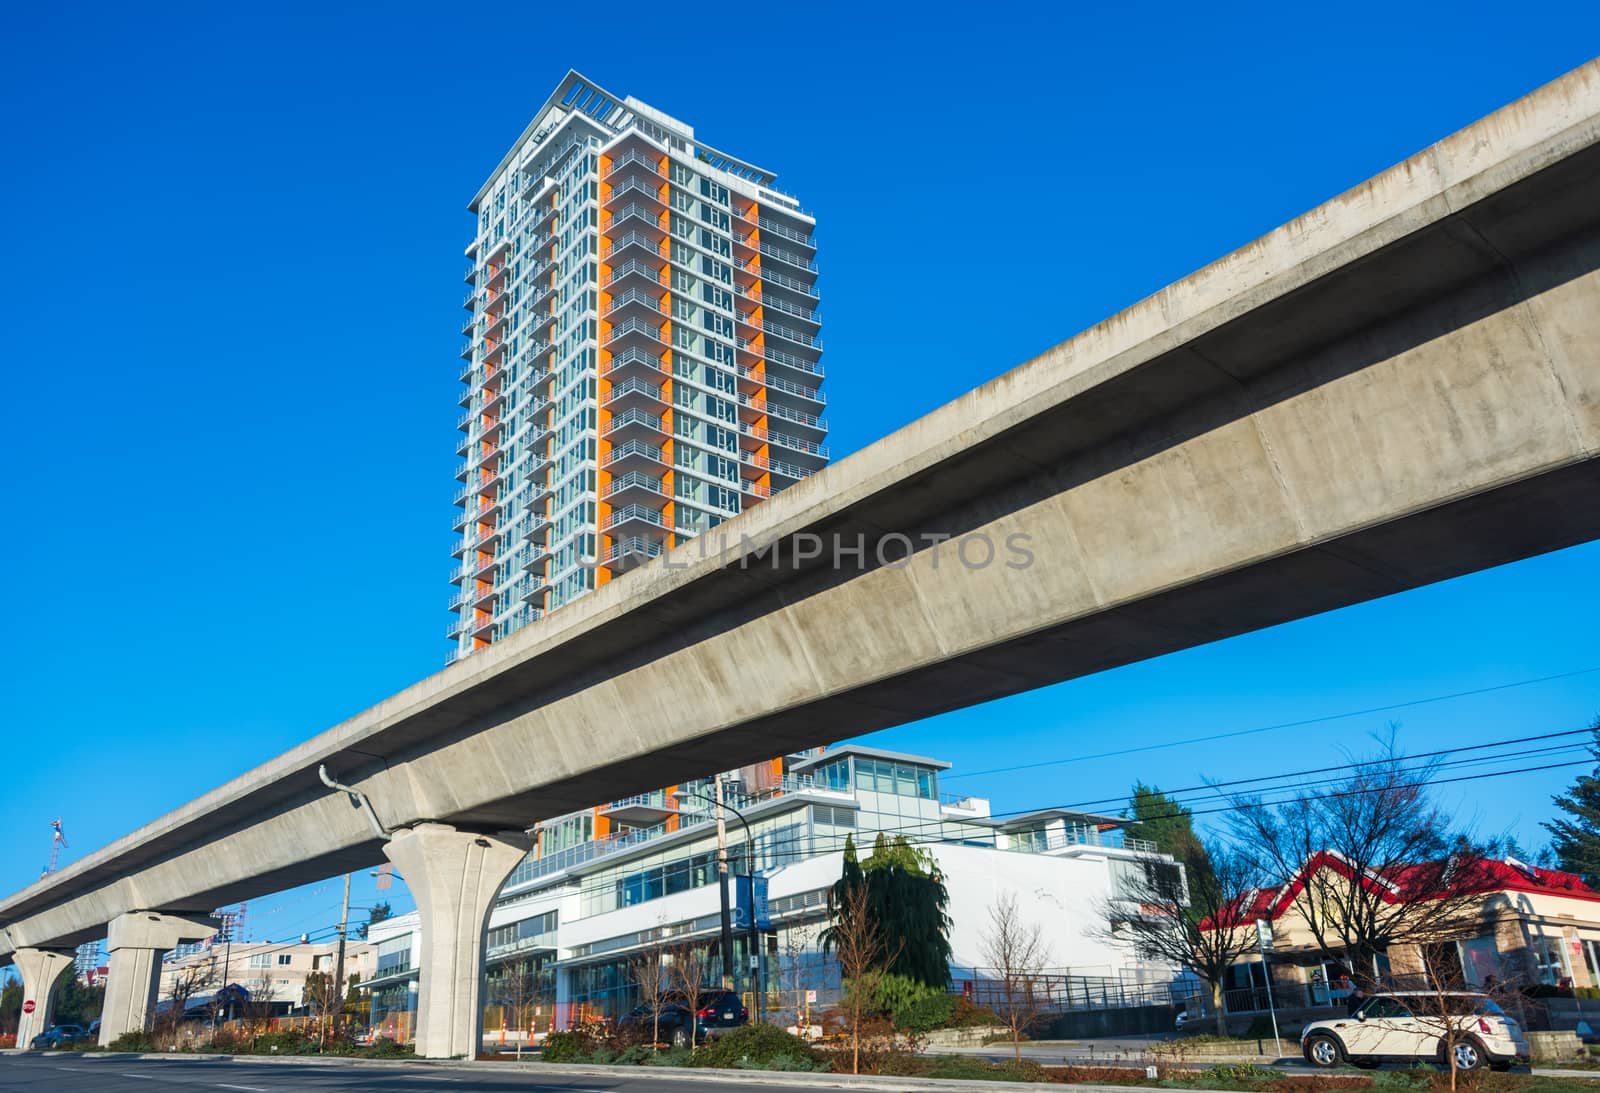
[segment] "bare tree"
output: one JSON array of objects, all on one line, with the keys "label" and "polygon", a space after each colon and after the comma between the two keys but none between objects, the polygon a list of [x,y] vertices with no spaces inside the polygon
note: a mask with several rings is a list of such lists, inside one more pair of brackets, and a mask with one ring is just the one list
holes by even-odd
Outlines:
[{"label": "bare tree", "polygon": [[1130,944],[1138,957],[1190,969],[1209,985],[1217,1035],[1227,1035],[1223,987],[1229,967],[1256,946],[1256,931],[1248,903],[1258,884],[1259,873],[1249,857],[1219,843],[1186,847],[1181,864],[1152,853],[1135,863],[1136,869],[1099,908],[1099,922],[1090,932],[1104,941]]},{"label": "bare tree", "polygon": [[668,998],[667,978],[663,966],[663,948],[657,944],[641,950],[630,959],[627,966],[627,977],[637,992],[641,1004],[651,1016],[652,1024],[651,1045],[654,1052],[660,1045],[660,1019]]},{"label": "bare tree", "polygon": [[161,1024],[168,1033],[176,1034],[192,997],[219,982],[219,973],[215,956],[186,964],[181,964],[173,970],[167,993],[168,1009]]},{"label": "bare tree", "polygon": [[1358,985],[1370,990],[1377,985],[1376,958],[1392,946],[1428,942],[1460,928],[1477,917],[1484,854],[1465,834],[1453,832],[1451,817],[1433,804],[1428,786],[1437,771],[1437,761],[1408,760],[1397,751],[1391,731],[1374,759],[1351,763],[1349,776],[1282,802],[1268,803],[1259,797],[1234,797],[1229,821],[1242,845],[1252,848],[1259,868],[1283,878],[1294,909],[1326,959],[1343,960]]},{"label": "bare tree", "polygon": [[1487,1064],[1478,1035],[1480,1022],[1504,1019],[1494,996],[1504,990],[1493,986],[1474,986],[1467,981],[1453,945],[1428,944],[1418,947],[1427,993],[1407,996],[1403,999],[1413,1018],[1424,1032],[1437,1039],[1442,1064],[1450,1073],[1450,1090],[1456,1090],[1459,1070],[1475,1070]]},{"label": "bare tree", "polygon": [[803,1037],[807,1035],[805,1015],[807,983],[809,979],[808,955],[816,935],[815,928],[807,926],[792,926],[784,932],[782,944],[783,954],[782,975],[786,984],[785,990],[794,1000],[796,1032]]},{"label": "bare tree", "polygon": [[846,987],[845,1000],[850,1026],[852,1050],[852,1073],[860,1073],[861,1046],[863,1019],[869,1012],[880,981],[899,946],[892,947],[881,926],[872,915],[870,895],[864,884],[846,888],[833,903],[833,921],[824,935],[824,946],[836,953]]},{"label": "bare tree", "polygon": [[[505,1011],[510,1010],[509,1025],[521,1035],[526,1032],[528,1008],[531,1004],[537,988],[537,978],[528,959],[513,958],[497,965],[488,978],[492,996],[502,1009],[502,1019],[505,1020]],[[518,1055],[522,1040],[518,1040]]]},{"label": "bare tree", "polygon": [[342,997],[331,972],[323,971],[312,971],[307,974],[302,990],[302,1004],[308,1007],[318,1019],[319,1052],[325,1047],[329,1026],[342,1005]]},{"label": "bare tree", "polygon": [[668,969],[671,985],[680,994],[688,1012],[688,1045],[691,1049],[696,1046],[698,1031],[698,1016],[701,999],[706,990],[705,980],[711,969],[705,950],[700,944],[687,940],[670,951],[671,960]]},{"label": "bare tree", "polygon": [[998,980],[1005,1005],[1003,1017],[1011,1033],[1016,1061],[1021,1062],[1020,1046],[1023,1035],[1041,1011],[1040,980],[1051,958],[1040,923],[1025,918],[1014,892],[1003,893],[990,911],[990,924],[980,938],[980,951]]}]

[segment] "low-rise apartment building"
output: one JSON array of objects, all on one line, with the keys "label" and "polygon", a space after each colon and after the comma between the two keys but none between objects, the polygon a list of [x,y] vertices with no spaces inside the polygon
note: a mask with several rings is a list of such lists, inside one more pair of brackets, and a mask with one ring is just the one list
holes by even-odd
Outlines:
[{"label": "low-rise apartment building", "polygon": [[[840,875],[847,837],[866,859],[878,834],[900,836],[930,852],[948,890],[955,984],[984,979],[983,936],[998,898],[1010,893],[1044,930],[1051,946],[1053,972],[1114,984],[1171,984],[1177,970],[1147,963],[1097,935],[1106,908],[1152,848],[1126,836],[1121,818],[1058,810],[995,817],[987,799],[940,794],[939,777],[951,765],[935,759],[851,745],[784,758],[754,784],[746,777],[728,794],[727,842],[731,874],[744,875],[749,861],[766,884],[770,924],[756,945],[767,1008],[796,1010],[808,997],[823,1005],[839,991],[838,966],[820,952],[817,937],[827,920],[827,892]],[[595,837],[590,812],[541,824],[537,848],[510,876],[491,915],[487,940],[486,1027],[533,1025],[541,1032],[595,1015],[615,1017],[635,1004],[627,973],[629,957],[653,947],[703,940],[715,954],[713,978],[720,978],[720,924],[715,807],[693,787],[689,791],[648,793],[601,807],[608,833]],[[416,1001],[419,934],[414,913],[374,925],[373,1025],[379,1032],[406,1039]],[[752,946],[747,930],[735,931],[734,962],[744,991]]]},{"label": "low-rise apartment building", "polygon": [[[1462,912],[1449,915],[1435,938],[1393,946],[1374,958],[1370,976],[1378,982],[1421,983],[1427,966],[1455,985],[1470,987],[1498,984],[1513,987],[1534,985],[1600,987],[1600,895],[1573,874],[1532,866],[1514,859],[1476,861],[1460,882]],[[1333,870],[1339,883],[1347,883],[1351,870],[1337,854],[1326,852],[1313,856],[1289,883],[1254,892],[1249,916],[1270,923],[1272,947],[1264,965],[1259,954],[1251,953],[1234,966],[1224,997],[1230,1013],[1267,1009],[1267,973],[1278,1006],[1314,1007],[1338,1004],[1349,993],[1352,969],[1321,951],[1297,905],[1316,884],[1319,871]],[[1405,898],[1406,874],[1360,880],[1378,898],[1392,902]]]},{"label": "low-rise apartment building", "polygon": [[[186,1012],[204,1011],[224,986],[241,987],[264,1014],[281,1015],[304,1008],[308,1003],[305,988],[307,976],[316,971],[332,977],[336,968],[338,943],[336,939],[316,942],[208,942],[163,962],[157,1003],[160,1010],[167,1011],[176,993],[186,996]],[[376,946],[367,941],[352,939],[346,943],[344,976],[347,984],[371,979],[376,969]]]}]

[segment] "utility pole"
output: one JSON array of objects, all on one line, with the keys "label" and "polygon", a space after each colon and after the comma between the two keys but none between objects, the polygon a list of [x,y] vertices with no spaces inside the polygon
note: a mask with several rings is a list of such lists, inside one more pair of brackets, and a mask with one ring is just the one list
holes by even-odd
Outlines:
[{"label": "utility pole", "polygon": [[351,874],[347,873],[344,879],[342,908],[338,932],[338,941],[334,981],[332,994],[334,999],[334,1030],[337,1035],[339,1023],[339,1017],[342,1013],[344,998],[344,971]]},{"label": "utility pole", "polygon": [[719,775],[715,780],[716,828],[720,899],[720,923],[724,989],[732,990],[736,989],[734,974],[733,940],[729,893],[729,868],[726,841],[726,830],[724,812],[724,788],[723,781]]}]

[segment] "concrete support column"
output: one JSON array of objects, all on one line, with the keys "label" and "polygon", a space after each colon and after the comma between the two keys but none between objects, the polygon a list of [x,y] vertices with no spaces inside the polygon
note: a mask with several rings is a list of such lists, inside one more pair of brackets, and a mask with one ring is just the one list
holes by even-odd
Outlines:
[{"label": "concrete support column", "polygon": [[526,854],[532,842],[523,833],[476,834],[440,824],[426,823],[396,831],[385,846],[385,854],[404,878],[416,902],[420,919],[420,983],[416,1018],[415,1051],[426,1058],[475,1057],[481,1044],[484,973],[483,952],[489,911],[505,879]]},{"label": "concrete support column", "polygon": [[109,924],[107,942],[109,954],[105,999],[98,1042],[104,1047],[126,1032],[143,1032],[150,1028],[160,984],[162,955],[182,943],[201,940],[214,934],[220,925],[213,917],[134,911],[119,916]]},{"label": "concrete support column", "polygon": [[[63,970],[72,965],[74,958],[72,954],[39,949],[21,948],[14,953],[12,959],[19,972],[23,989],[23,1004],[17,1036],[16,1047],[27,1050],[33,1037],[44,1031],[51,1023],[56,983]],[[30,1002],[34,1008],[31,1014],[27,1011]]]}]

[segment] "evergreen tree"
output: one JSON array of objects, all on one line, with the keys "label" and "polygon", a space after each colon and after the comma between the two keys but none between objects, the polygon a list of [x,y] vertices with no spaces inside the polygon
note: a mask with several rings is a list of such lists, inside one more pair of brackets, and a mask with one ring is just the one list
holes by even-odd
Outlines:
[{"label": "evergreen tree", "polygon": [[1187,869],[1205,871],[1203,879],[1210,883],[1214,877],[1207,848],[1194,830],[1192,812],[1153,786],[1146,785],[1140,781],[1133,786],[1130,811],[1135,822],[1128,826],[1126,835],[1153,843],[1157,851],[1168,855],[1185,864]]},{"label": "evergreen tree", "polygon": [[389,902],[385,901],[376,904],[370,908],[367,921],[356,928],[355,935],[358,939],[367,940],[372,926],[392,917],[392,906]]},{"label": "evergreen tree", "polygon": [[[1554,804],[1569,817],[1556,819],[1543,825],[1553,835],[1551,847],[1560,869],[1580,875],[1585,883],[1593,887],[1600,883],[1600,765],[1595,771],[1578,777],[1566,794],[1554,798]],[[1590,754],[1600,763],[1600,717],[1591,726]]]},{"label": "evergreen tree", "polygon": [[[830,893],[830,904],[836,919],[857,904],[850,895],[862,887],[868,895],[862,907],[894,945],[885,971],[941,990],[948,986],[951,950],[949,940],[948,892],[930,854],[911,846],[902,835],[891,841],[881,833],[876,838],[872,856],[862,863],[858,860],[853,838],[847,838],[841,876]],[[825,950],[832,947],[835,940],[832,927],[821,936]]]}]

